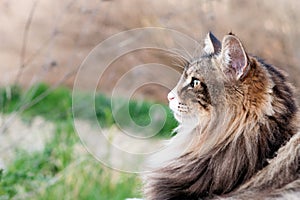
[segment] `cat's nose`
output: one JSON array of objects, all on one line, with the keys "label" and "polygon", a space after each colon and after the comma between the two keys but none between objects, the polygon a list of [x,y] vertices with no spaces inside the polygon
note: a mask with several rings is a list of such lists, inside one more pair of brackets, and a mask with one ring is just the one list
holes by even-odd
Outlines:
[{"label": "cat's nose", "polygon": [[175,96],[173,92],[171,92],[173,91],[169,92],[167,97],[170,102],[172,100],[175,99]]}]

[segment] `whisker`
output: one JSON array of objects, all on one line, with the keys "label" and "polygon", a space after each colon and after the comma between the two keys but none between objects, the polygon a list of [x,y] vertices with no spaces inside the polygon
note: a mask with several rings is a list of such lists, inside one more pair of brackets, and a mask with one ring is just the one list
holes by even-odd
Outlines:
[{"label": "whisker", "polygon": [[184,55],[187,53],[183,50],[177,49],[170,49],[170,53],[169,51],[170,55],[171,55],[175,57],[180,57],[186,60],[191,60],[193,59],[188,56],[190,55]]},{"label": "whisker", "polygon": [[200,53],[201,55],[201,49],[202,51],[203,44],[196,42],[196,44],[194,45],[196,45],[195,49],[193,53],[193,57],[198,57],[199,55]]},{"label": "whisker", "polygon": [[184,67],[187,66],[189,62],[185,57],[180,54],[172,52],[167,52],[169,53],[165,53],[169,56],[173,58],[172,59],[171,63],[172,65],[180,68],[182,69],[186,68]]},{"label": "whisker", "polygon": [[185,68],[180,65],[175,63],[173,64],[172,65],[172,66],[176,67],[182,70]]},{"label": "whisker", "polygon": [[177,64],[182,66],[183,69],[189,62],[184,59],[181,57],[176,57],[178,58],[174,57],[174,59],[172,61],[173,64]]},{"label": "whisker", "polygon": [[187,60],[192,60],[193,58],[191,54],[183,47],[181,48],[183,49],[177,49],[175,48],[171,49],[172,51],[180,55],[186,59]]},{"label": "whisker", "polygon": [[[185,55],[186,54],[189,59],[187,60],[192,60],[193,58],[192,54],[190,54],[188,50],[183,46],[178,43],[179,47],[183,50],[184,50]],[[183,54],[182,53],[182,55],[183,55]]]}]

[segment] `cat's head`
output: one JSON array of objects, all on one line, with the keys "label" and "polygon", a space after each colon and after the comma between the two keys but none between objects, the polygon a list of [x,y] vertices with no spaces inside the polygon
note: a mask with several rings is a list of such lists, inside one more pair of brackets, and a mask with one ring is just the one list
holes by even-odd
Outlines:
[{"label": "cat's head", "polygon": [[[182,75],[176,87],[168,94],[169,106],[173,110],[175,118],[181,123],[191,125],[195,125],[210,118],[213,113],[219,112],[220,115],[224,110],[235,109],[245,109],[245,107],[251,107],[251,100],[255,100],[254,104],[265,104],[267,100],[266,94],[270,85],[266,74],[263,69],[252,69],[258,67],[248,56],[240,40],[235,35],[231,34],[226,35],[221,42],[211,33],[208,33],[203,50],[200,56],[189,62],[185,67]],[[258,76],[255,74],[258,70]]]}]

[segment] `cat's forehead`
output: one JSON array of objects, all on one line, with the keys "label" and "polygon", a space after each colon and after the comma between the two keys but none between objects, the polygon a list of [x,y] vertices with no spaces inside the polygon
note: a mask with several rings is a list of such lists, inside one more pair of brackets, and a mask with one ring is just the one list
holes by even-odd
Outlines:
[{"label": "cat's forehead", "polygon": [[196,74],[201,74],[205,73],[206,74],[210,72],[215,71],[215,67],[212,63],[212,61],[211,57],[201,57],[199,58],[194,60],[187,66],[185,70],[187,75]]}]

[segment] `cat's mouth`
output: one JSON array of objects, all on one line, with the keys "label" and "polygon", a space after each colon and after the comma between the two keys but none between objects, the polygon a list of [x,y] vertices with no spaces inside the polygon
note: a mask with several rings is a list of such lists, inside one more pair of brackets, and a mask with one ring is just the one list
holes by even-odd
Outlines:
[{"label": "cat's mouth", "polygon": [[172,111],[175,119],[180,123],[184,123],[187,121],[191,121],[190,117],[191,118],[192,118],[191,113],[192,113],[188,105],[180,101],[174,93],[175,92],[171,92],[168,94],[169,106],[169,107]]},{"label": "cat's mouth", "polygon": [[190,113],[186,111],[174,110],[172,108],[173,115],[176,120],[180,123],[184,123],[188,121],[192,121],[190,120],[196,116],[191,115]]},{"label": "cat's mouth", "polygon": [[171,101],[169,106],[173,113],[174,118],[181,124],[191,125],[198,124],[200,119],[199,120],[199,115],[195,114],[187,105],[183,103],[179,103],[173,104]]},{"label": "cat's mouth", "polygon": [[169,106],[172,112],[174,117],[178,122],[182,122],[184,117],[183,115],[186,113],[182,113],[178,108],[178,106],[175,106],[171,104]]}]

